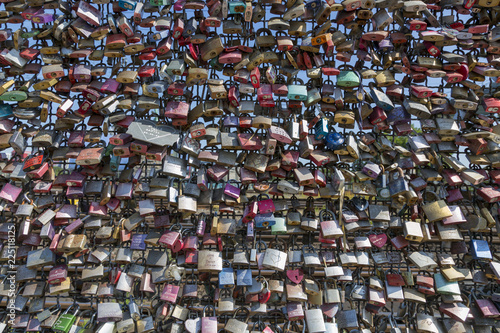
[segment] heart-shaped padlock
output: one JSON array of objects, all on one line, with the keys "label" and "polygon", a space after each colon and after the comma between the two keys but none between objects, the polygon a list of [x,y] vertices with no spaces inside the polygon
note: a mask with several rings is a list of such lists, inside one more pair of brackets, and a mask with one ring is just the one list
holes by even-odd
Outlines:
[{"label": "heart-shaped padlock", "polygon": [[287,270],[286,273],[287,277],[293,282],[297,284],[301,283],[304,277],[304,274],[302,270],[300,269],[294,269],[292,270]]},{"label": "heart-shaped padlock", "polygon": [[368,236],[370,241],[372,244],[373,245],[378,248],[382,248],[386,243],[388,239],[387,235],[385,234],[372,234]]}]

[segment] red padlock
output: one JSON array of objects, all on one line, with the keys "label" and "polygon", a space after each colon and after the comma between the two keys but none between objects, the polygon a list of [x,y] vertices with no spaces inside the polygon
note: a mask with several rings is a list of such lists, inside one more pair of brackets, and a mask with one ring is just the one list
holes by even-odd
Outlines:
[{"label": "red padlock", "polygon": [[47,281],[49,284],[56,285],[61,283],[65,281],[67,277],[68,272],[68,268],[65,262],[65,260],[64,260],[58,264],[51,269],[49,273],[49,275]]},{"label": "red padlock", "polygon": [[256,67],[250,71],[250,81],[253,87],[255,88],[259,88],[260,86],[260,72],[258,67]]},{"label": "red padlock", "polygon": [[170,249],[174,249],[174,247],[179,248],[179,244],[181,241],[181,234],[177,231],[173,231],[171,226],[171,230],[167,231],[159,238],[158,243],[165,246]]}]

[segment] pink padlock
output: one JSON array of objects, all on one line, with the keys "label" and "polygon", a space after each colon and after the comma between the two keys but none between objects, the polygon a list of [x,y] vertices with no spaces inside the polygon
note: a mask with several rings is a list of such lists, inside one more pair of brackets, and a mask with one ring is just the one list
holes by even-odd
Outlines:
[{"label": "pink padlock", "polygon": [[196,251],[198,248],[198,237],[192,234],[191,235],[187,235],[183,240],[183,247],[182,249],[186,251],[189,250],[191,250]]},{"label": "pink padlock", "polygon": [[204,166],[198,171],[197,178],[197,184],[198,188],[202,191],[207,191],[209,190],[207,180],[206,171]]},{"label": "pink padlock", "polygon": [[106,202],[106,207],[112,211],[114,211],[118,208],[120,204],[120,200],[116,198],[111,198],[108,202],[107,204]]},{"label": "pink padlock", "polygon": [[166,117],[173,118],[179,118],[186,119],[189,111],[189,104],[186,103],[181,101],[179,102],[175,101],[171,101],[167,103],[164,114]]},{"label": "pink padlock", "polygon": [[160,299],[167,302],[174,304],[176,304],[175,303],[177,299],[180,287],[172,284],[166,284],[161,294]]},{"label": "pink padlock", "polygon": [[197,225],[196,234],[198,236],[202,236],[205,234],[206,224],[206,217],[205,213],[201,213],[198,217],[198,221]]},{"label": "pink padlock", "polygon": [[295,321],[304,319],[304,311],[301,303],[299,302],[288,302],[286,306],[287,310],[288,319],[291,321]]},{"label": "pink padlock", "polygon": [[101,25],[101,21],[102,13],[99,9],[84,1],[80,1],[79,4],[76,14],[88,23],[95,26],[99,26]]},{"label": "pink padlock", "polygon": [[257,89],[257,95],[258,99],[264,101],[271,100],[273,99],[272,86],[269,84],[263,84],[258,88]]},{"label": "pink padlock", "polygon": [[171,309],[170,309],[172,305],[167,303],[162,304],[164,305],[158,307],[156,313],[156,318],[161,321],[165,320],[169,314]]},{"label": "pink padlock", "polygon": [[241,168],[240,171],[240,177],[242,185],[248,185],[246,184],[256,183],[257,181],[258,180],[255,172],[247,169],[245,168]]},{"label": "pink padlock", "polygon": [[[217,333],[218,331],[218,323],[214,305],[208,305],[203,308],[203,309],[201,321],[201,333]],[[211,310],[211,316],[207,316],[207,310]]]},{"label": "pink padlock", "polygon": [[488,299],[477,299],[475,295],[473,293],[477,306],[481,312],[484,318],[498,318],[500,315],[500,313],[492,301]]},{"label": "pink padlock", "polygon": [[242,59],[242,52],[238,50],[235,51],[226,53],[222,53],[219,57],[219,62],[225,64],[230,64],[239,63]]},{"label": "pink padlock", "polygon": [[327,186],[326,185],[326,177],[322,171],[318,169],[317,168],[314,172],[314,176],[315,182],[318,186],[323,187]]},{"label": "pink padlock", "polygon": [[276,102],[272,99],[264,99],[258,98],[258,102],[261,107],[267,107],[272,108],[276,106]]},{"label": "pink padlock", "polygon": [[9,183],[6,183],[0,192],[0,198],[12,203],[16,201],[18,197],[22,190],[21,188],[17,187],[16,186]]},{"label": "pink padlock", "polygon": [[239,97],[239,90],[237,90],[236,86],[232,86],[229,88],[228,95],[228,99],[231,105],[237,108],[238,107],[240,106]]},{"label": "pink padlock", "polygon": [[216,165],[211,166],[207,171],[208,176],[213,179],[217,182],[219,181],[226,176],[229,172],[229,170],[223,166],[219,165],[216,164]]},{"label": "pink padlock", "polygon": [[106,80],[101,87],[100,91],[103,93],[113,94],[116,93],[119,89],[121,85],[121,83],[120,83],[114,79],[110,78]]},{"label": "pink padlock", "polygon": [[76,65],[73,74],[77,82],[82,82],[89,83],[92,77],[91,74],[91,65],[80,64]]},{"label": "pink padlock", "polygon": [[374,125],[379,123],[387,119],[387,116],[384,110],[381,108],[377,106],[373,108],[373,112],[368,116],[368,121],[369,119],[370,123]]},{"label": "pink padlock", "polygon": [[161,228],[168,227],[170,224],[170,212],[165,207],[161,207],[157,209],[154,215],[154,228]]},{"label": "pink padlock", "polygon": [[41,241],[41,237],[40,234],[32,233],[30,233],[23,241],[22,243],[23,245],[34,246],[36,247],[40,245]]},{"label": "pink padlock", "polygon": [[491,113],[498,113],[500,110],[500,99],[495,98],[491,97],[492,98],[486,98],[482,99],[482,103],[486,112]]},{"label": "pink padlock", "polygon": [[168,37],[163,39],[158,45],[156,52],[159,55],[163,55],[169,52],[172,46],[173,40],[172,36],[168,36]]},{"label": "pink padlock", "polygon": [[177,253],[184,249],[184,241],[181,239],[179,239],[174,245],[171,250],[172,250],[173,253]]},{"label": "pink padlock", "polygon": [[186,250],[184,256],[185,254],[185,263],[191,265],[199,264],[198,263],[198,251]]},{"label": "pink padlock", "polygon": [[89,214],[93,216],[106,216],[107,214],[107,208],[105,205],[101,205],[97,202],[92,202],[89,208]]},{"label": "pink padlock", "polygon": [[[275,206],[273,200],[269,198],[269,195],[265,194],[260,194],[258,197],[258,201],[257,201],[260,214],[271,213],[275,212]],[[267,199],[261,200],[261,198],[266,195]]]},{"label": "pink padlock", "polygon": [[62,235],[63,229],[60,229],[59,233],[55,234],[49,246],[49,248],[52,252],[56,253],[58,245]]},{"label": "pink padlock", "polygon": [[275,139],[280,142],[287,144],[291,144],[292,140],[289,135],[283,128],[276,126],[271,125],[269,129],[269,136],[274,139]]},{"label": "pink padlock", "polygon": [[87,114],[91,108],[93,104],[92,102],[88,100],[84,100],[83,102],[79,104],[79,107],[77,111],[80,115],[87,116]]}]

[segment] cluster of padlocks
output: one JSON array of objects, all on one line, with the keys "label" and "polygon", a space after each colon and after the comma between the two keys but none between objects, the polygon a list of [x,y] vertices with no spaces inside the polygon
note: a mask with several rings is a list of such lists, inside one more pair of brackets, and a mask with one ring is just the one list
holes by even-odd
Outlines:
[{"label": "cluster of padlocks", "polygon": [[500,244],[500,123],[500,0],[244,0],[145,0],[93,1],[0,0],[0,279],[0,332],[40,332],[297,333],[402,332],[445,333],[491,333],[500,330],[500,259],[496,250]]}]

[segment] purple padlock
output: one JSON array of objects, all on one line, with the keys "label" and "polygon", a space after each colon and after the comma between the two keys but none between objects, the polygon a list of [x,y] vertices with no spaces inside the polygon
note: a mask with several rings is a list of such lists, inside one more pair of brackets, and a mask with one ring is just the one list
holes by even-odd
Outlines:
[{"label": "purple padlock", "polygon": [[142,250],[142,251],[146,250],[145,238],[146,239],[147,238],[147,234],[133,234],[131,241],[130,249],[133,250]]},{"label": "purple padlock", "polygon": [[54,21],[54,14],[44,13],[42,14],[38,14],[33,16],[31,20],[32,20],[33,23],[38,24],[45,24]]},{"label": "purple padlock", "polygon": [[369,162],[363,166],[362,172],[371,178],[376,179],[382,171],[382,168],[378,165],[374,163],[370,162]]},{"label": "purple padlock", "polygon": [[394,49],[394,46],[390,39],[386,38],[387,39],[384,39],[379,42],[378,43],[379,50],[383,52],[388,52]]},{"label": "purple padlock", "polygon": [[87,216],[81,219],[77,219],[67,226],[65,227],[65,231],[69,234],[70,234],[82,227],[84,225],[84,221],[90,217],[90,215],[87,215]]},{"label": "purple padlock", "polygon": [[[241,191],[236,180],[232,179],[226,183],[224,190],[224,194],[232,198],[237,199],[240,197],[240,193]],[[237,185],[236,186],[231,184],[231,183],[235,183]]]},{"label": "purple padlock", "polygon": [[229,127],[227,128],[234,127],[238,127],[239,125],[239,118],[235,116],[228,116],[224,118],[223,125],[225,127]]}]

